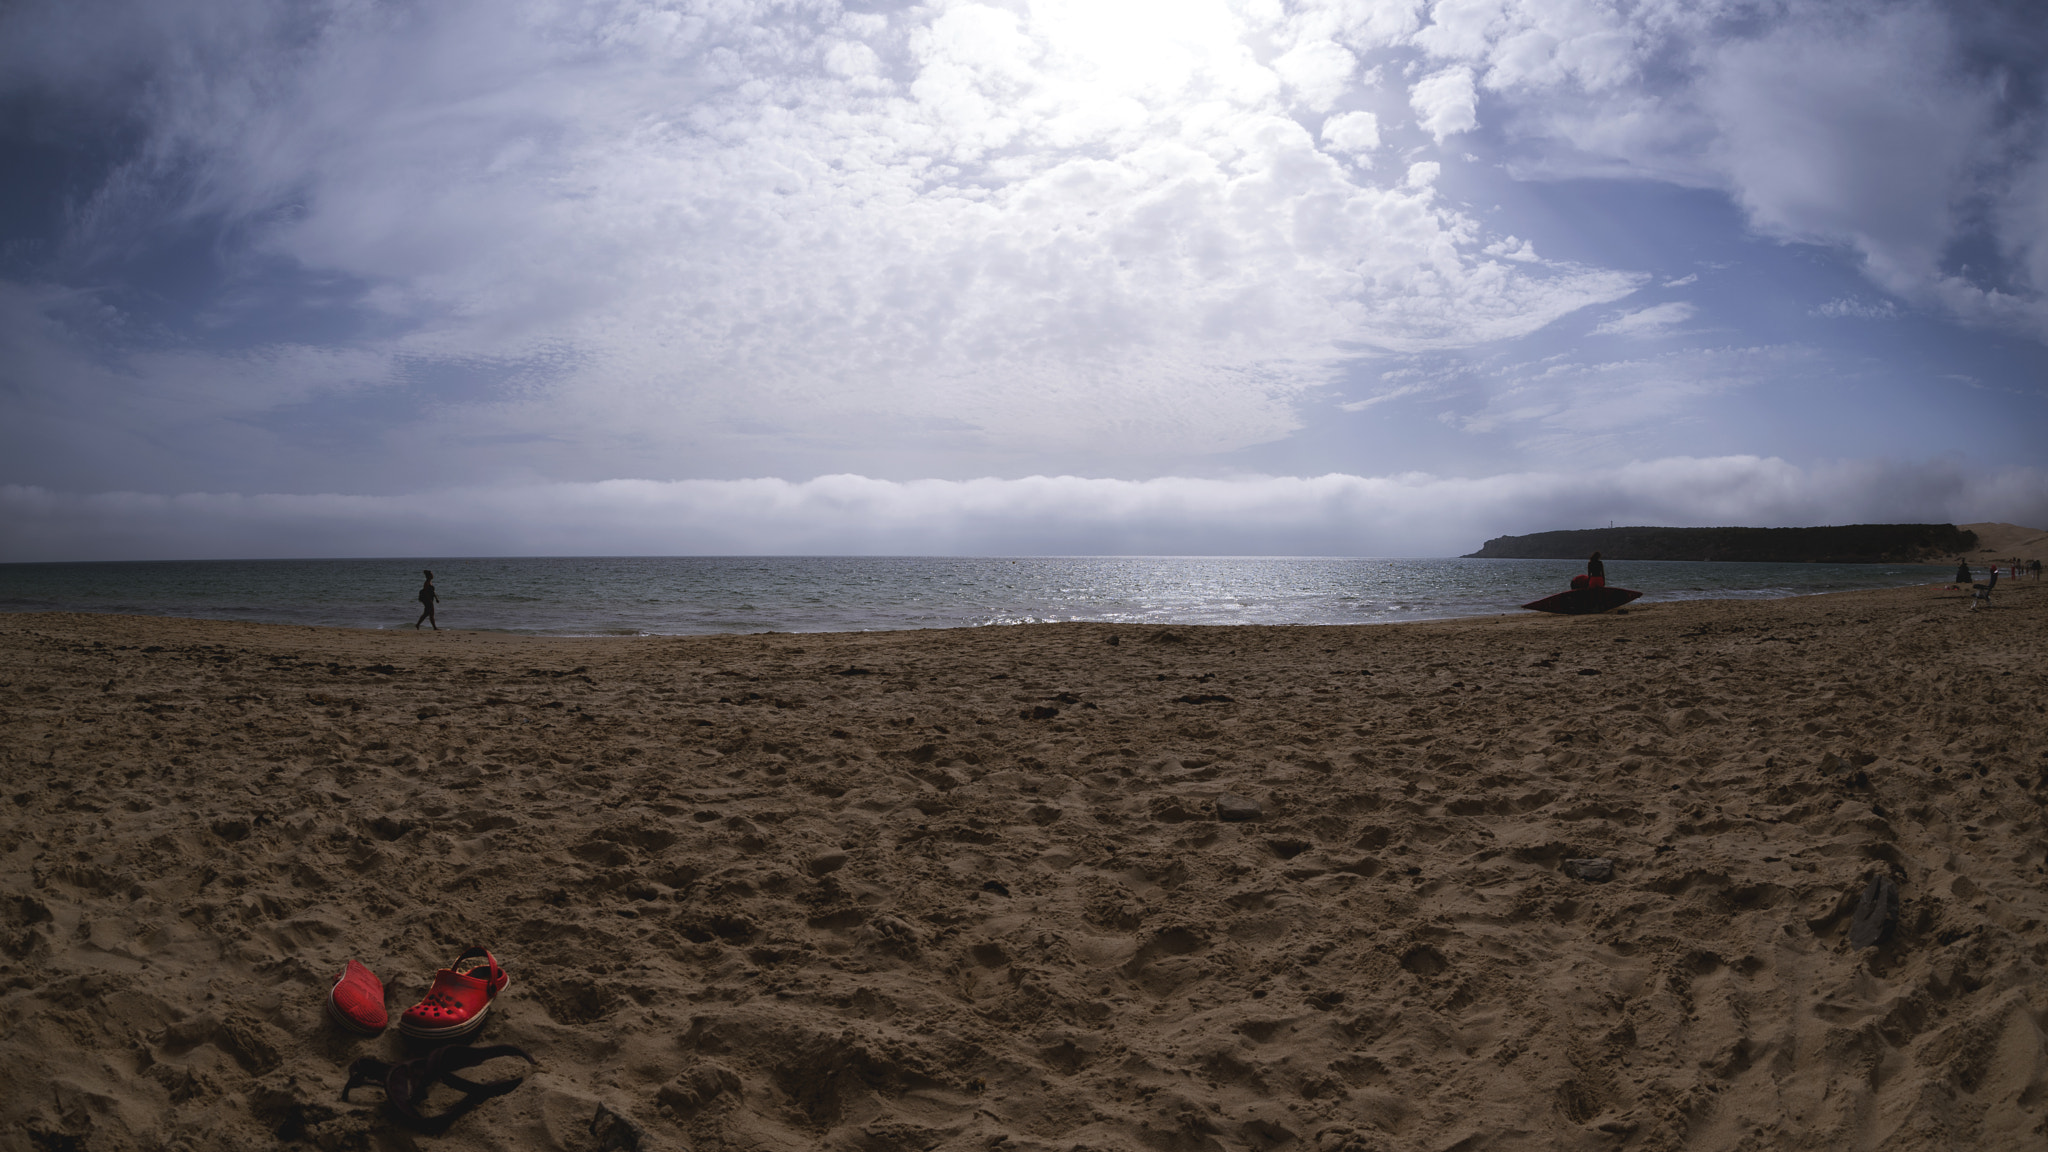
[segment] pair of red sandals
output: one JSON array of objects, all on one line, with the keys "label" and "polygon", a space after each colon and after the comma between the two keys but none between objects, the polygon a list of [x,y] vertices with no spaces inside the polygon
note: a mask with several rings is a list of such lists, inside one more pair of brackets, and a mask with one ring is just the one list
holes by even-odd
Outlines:
[{"label": "pair of red sandals", "polygon": [[[398,1024],[402,1033],[419,1040],[442,1041],[469,1035],[482,1025],[496,996],[509,987],[509,978],[490,952],[480,947],[466,950],[453,966],[438,971],[424,1000],[403,1013]],[[351,958],[331,989],[327,1003],[329,1013],[340,1027],[360,1035],[378,1036],[389,1023],[382,982],[362,964]]]}]

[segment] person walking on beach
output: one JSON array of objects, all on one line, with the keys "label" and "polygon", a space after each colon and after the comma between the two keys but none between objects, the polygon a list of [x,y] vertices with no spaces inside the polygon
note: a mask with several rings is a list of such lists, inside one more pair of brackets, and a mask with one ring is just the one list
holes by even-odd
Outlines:
[{"label": "person walking on beach", "polygon": [[415,623],[415,630],[419,628],[421,622],[427,622],[438,632],[438,625],[435,619],[435,605],[438,598],[433,582],[433,573],[429,570],[424,570],[425,581],[417,596],[423,610],[419,618]]},{"label": "person walking on beach", "polygon": [[1969,585],[1972,581],[1971,571],[1967,560],[1960,560],[1955,577],[1955,583],[1959,585]]},{"label": "person walking on beach", "polygon": [[1601,552],[1596,550],[1591,555],[1587,563],[1586,572],[1588,586],[1597,588],[1605,586],[1604,566]]}]

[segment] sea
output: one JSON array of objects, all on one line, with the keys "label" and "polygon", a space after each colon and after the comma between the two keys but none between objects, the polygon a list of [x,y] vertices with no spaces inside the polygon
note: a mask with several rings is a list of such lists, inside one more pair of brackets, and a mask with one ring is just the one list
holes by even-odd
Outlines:
[{"label": "sea", "polygon": [[[0,612],[63,611],[151,615],[372,629],[411,628],[418,614],[417,591],[425,568],[435,571],[440,626],[545,636],[832,632],[991,626],[1070,621],[1200,625],[1374,624],[1520,612],[1520,604],[1566,589],[1580,561],[1425,558],[1206,557],[777,557],[617,557],[334,559],[25,563],[0,565]],[[1948,581],[1954,570],[1946,566],[1607,561],[1609,583],[1644,592],[1642,603],[1695,599],[1764,599]]]}]

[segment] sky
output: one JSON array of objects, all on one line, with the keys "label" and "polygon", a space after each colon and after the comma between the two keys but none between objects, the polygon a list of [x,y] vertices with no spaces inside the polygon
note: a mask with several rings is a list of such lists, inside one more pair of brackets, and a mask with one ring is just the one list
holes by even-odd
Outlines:
[{"label": "sky", "polygon": [[1617,524],[1770,526],[1895,521],[2048,523],[2048,24],[2027,0],[1625,0],[690,0],[19,0],[0,8],[0,561],[378,555],[878,553],[1463,554],[1494,535]]}]

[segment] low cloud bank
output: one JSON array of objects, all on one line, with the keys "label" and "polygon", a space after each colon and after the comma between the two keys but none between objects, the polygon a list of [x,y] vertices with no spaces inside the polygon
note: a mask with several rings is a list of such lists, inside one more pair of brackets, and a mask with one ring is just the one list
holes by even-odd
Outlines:
[{"label": "low cloud bank", "polygon": [[1588,473],[1524,473],[1475,478],[1404,475],[1123,480],[1075,477],[894,481],[835,474],[797,483],[780,479],[655,481],[633,480],[454,489],[406,496],[67,493],[27,486],[0,486],[0,561],[389,556],[783,554],[1303,554],[1421,556],[1469,553],[1491,536],[1608,524],[1795,526],[1868,522],[2048,522],[2048,475],[2030,467],[1975,473],[1953,463],[1861,461],[1802,467],[1775,458],[1674,457]]}]

